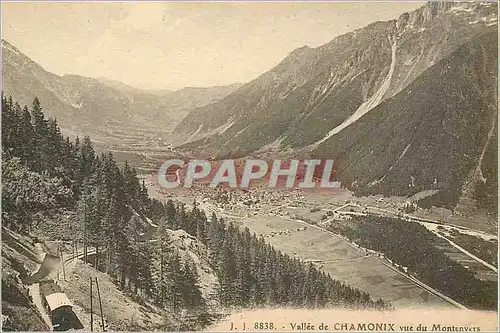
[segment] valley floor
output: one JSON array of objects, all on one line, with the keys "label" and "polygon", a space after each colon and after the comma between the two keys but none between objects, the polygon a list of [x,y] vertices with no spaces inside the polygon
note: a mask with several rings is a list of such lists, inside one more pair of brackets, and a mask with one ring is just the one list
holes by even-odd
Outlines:
[{"label": "valley floor", "polygon": [[[258,200],[261,202],[253,206],[243,204],[243,200],[237,204],[223,205],[213,200],[209,191],[199,187],[189,191],[175,191],[167,196],[190,205],[194,198],[209,216],[212,212],[236,223],[242,227],[248,227],[252,232],[262,236],[277,249],[291,256],[310,261],[333,277],[370,294],[374,298],[381,298],[402,309],[450,309],[462,306],[410,276],[395,268],[390,262],[374,253],[354,245],[346,239],[319,226],[312,225],[308,222],[320,222],[320,216],[326,211],[338,209],[346,202],[363,202],[359,205],[369,205],[387,208],[394,208],[401,205],[405,199],[399,197],[399,202],[393,198],[382,200],[378,198],[356,198],[347,192],[340,192],[333,196],[299,193],[291,194],[287,197],[281,197],[277,194],[259,192],[255,197],[272,196],[272,200]],[[149,196],[162,200],[168,199],[157,187],[152,177],[147,177]]]},{"label": "valley floor", "polygon": [[[247,227],[253,232],[264,235],[285,230],[292,230],[287,233],[277,234],[272,237],[267,238],[275,248],[291,256],[295,256],[303,260],[311,260],[318,261],[322,266],[322,270],[330,274],[333,278],[343,281],[352,286],[369,293],[374,298],[381,298],[389,302],[397,308],[450,308],[451,304],[413,281],[388,265],[374,254],[369,253],[355,246],[343,238],[321,228],[312,226],[307,223],[281,217],[273,217],[262,215],[258,215],[241,220],[242,226]],[[307,230],[295,231],[307,225]]]}]

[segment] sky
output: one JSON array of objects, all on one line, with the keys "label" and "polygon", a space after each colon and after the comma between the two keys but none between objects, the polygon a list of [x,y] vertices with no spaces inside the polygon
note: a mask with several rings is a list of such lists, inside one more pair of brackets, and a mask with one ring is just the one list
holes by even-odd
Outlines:
[{"label": "sky", "polygon": [[49,71],[59,75],[74,74],[98,78],[104,77],[145,89],[164,89],[175,90],[188,86],[204,87],[248,82],[275,66],[293,50],[301,46],[317,47],[330,41],[337,36],[367,25],[375,21],[394,19],[404,12],[410,11],[422,6],[423,2],[206,2],[37,2],[2,2],[2,37]]}]

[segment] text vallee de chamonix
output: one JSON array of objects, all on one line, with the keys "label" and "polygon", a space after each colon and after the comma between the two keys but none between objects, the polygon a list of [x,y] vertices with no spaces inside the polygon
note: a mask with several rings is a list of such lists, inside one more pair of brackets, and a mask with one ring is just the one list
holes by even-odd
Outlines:
[{"label": "text vallee de chamonix", "polygon": [[215,188],[220,185],[232,188],[249,188],[251,181],[266,181],[268,188],[275,188],[280,187],[305,189],[312,188],[340,188],[342,184],[338,181],[331,181],[334,176],[334,165],[332,159],[312,159],[283,161],[279,160],[268,161],[260,159],[247,159],[242,165],[234,160],[228,159],[215,162],[201,159],[194,159],[187,161],[180,159],[169,159],[161,164],[158,170],[157,177],[157,184],[166,189],[171,189],[179,187],[190,188],[194,181],[209,182],[210,187]]}]

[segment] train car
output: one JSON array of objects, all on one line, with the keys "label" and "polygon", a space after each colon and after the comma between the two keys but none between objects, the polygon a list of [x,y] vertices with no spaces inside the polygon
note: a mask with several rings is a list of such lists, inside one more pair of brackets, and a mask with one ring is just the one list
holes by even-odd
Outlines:
[{"label": "train car", "polygon": [[42,302],[47,311],[50,315],[54,331],[65,331],[74,328],[73,321],[72,319],[74,315],[72,308],[74,307],[68,298],[57,284],[50,280],[51,281],[42,281],[39,283]]}]

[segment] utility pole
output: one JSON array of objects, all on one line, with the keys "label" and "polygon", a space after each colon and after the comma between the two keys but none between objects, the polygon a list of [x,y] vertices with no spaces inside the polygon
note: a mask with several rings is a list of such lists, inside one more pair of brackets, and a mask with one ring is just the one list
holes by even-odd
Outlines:
[{"label": "utility pole", "polygon": [[98,247],[97,245],[95,249],[94,262],[94,267],[97,271],[98,270],[97,263],[98,265],[98,260],[97,260],[99,252],[98,254]]},{"label": "utility pole", "polygon": [[61,265],[62,263],[63,277],[64,281],[66,281],[65,267],[64,262],[63,252],[62,251],[60,247],[59,252],[60,250]]},{"label": "utility pole", "polygon": [[92,299],[93,301],[92,288],[93,280],[91,276],[90,278],[90,328],[92,333],[93,331],[93,304]]},{"label": "utility pole", "polygon": [[[53,251],[55,257],[57,258],[59,256],[60,258],[60,253],[61,249],[60,248],[60,244],[58,244],[57,247],[58,248]],[[60,269],[61,265],[58,265],[57,268],[57,279],[60,280]],[[61,258],[60,259],[61,261]]]},{"label": "utility pole", "polygon": [[164,244],[161,238],[161,236],[159,240],[161,242],[160,245],[160,294],[161,302],[164,302],[165,297],[164,296],[164,290],[163,286],[164,280],[164,250],[163,246]]},{"label": "utility pole", "polygon": [[102,303],[101,300],[100,291],[98,283],[98,278],[96,277],[95,279],[98,295],[100,310],[101,319],[102,331],[105,331],[105,327],[103,315]]},{"label": "utility pole", "polygon": [[86,232],[87,216],[86,212],[87,206],[86,208],[87,203],[85,198],[84,205],[84,233],[83,237],[84,247],[83,252],[84,250],[84,262],[86,265],[87,261],[87,247]]}]

